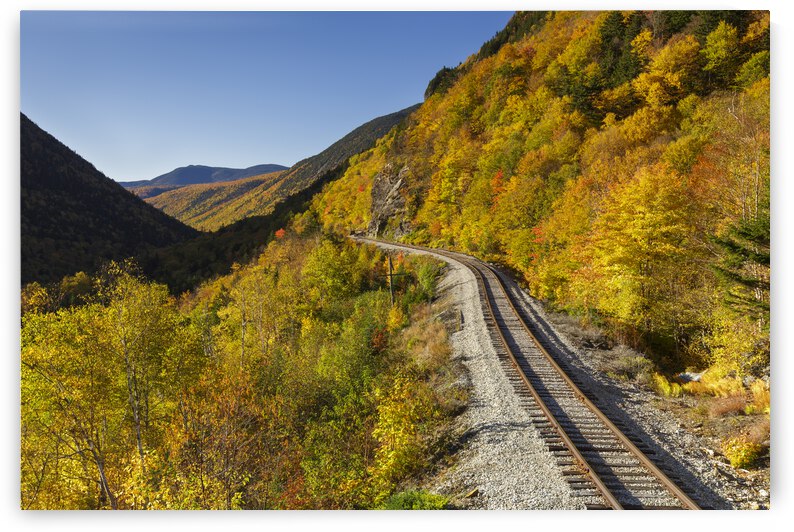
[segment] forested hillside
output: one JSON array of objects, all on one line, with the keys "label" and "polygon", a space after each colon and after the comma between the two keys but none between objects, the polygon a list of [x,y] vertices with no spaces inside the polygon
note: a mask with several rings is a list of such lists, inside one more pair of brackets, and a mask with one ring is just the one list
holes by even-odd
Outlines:
[{"label": "forested hillside", "polygon": [[769,364],[769,12],[654,12],[572,12],[517,14],[505,30],[459,67],[440,71],[428,88],[426,100],[403,127],[380,140],[377,146],[355,158],[346,174],[317,197],[314,208],[326,229],[367,231],[416,243],[454,248],[509,266],[524,278],[533,293],[557,307],[608,328],[614,338],[651,352],[660,366],[669,371],[712,366],[724,373],[765,375]]},{"label": "forested hillside", "polygon": [[222,227],[216,231],[203,233],[194,238],[165,247],[151,250],[136,257],[144,273],[151,279],[167,284],[173,295],[193,290],[203,282],[227,273],[234,263],[244,264],[257,258],[268,244],[289,226],[293,218],[300,215],[309,208],[313,197],[328,182],[339,177],[342,173],[338,171],[326,175],[312,185],[275,205],[269,214],[262,216],[251,216]]},{"label": "forested hillside", "polygon": [[236,202],[240,197],[259,187],[267,188],[275,185],[284,171],[280,171],[238,180],[216,183],[188,185],[159,193],[145,198],[148,203],[179,220],[197,229],[205,231],[212,231],[218,229],[222,226],[238,219],[239,215]]},{"label": "forested hillside", "polygon": [[90,164],[21,114],[21,217],[22,283],[60,281],[62,277],[81,271],[91,271],[109,259],[121,259],[147,250],[180,242],[195,236],[197,232],[147,204],[98,171]]}]

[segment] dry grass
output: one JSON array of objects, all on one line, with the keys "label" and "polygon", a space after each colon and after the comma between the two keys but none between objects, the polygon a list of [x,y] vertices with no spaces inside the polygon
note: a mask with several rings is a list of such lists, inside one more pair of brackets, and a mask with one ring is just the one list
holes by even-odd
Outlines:
[{"label": "dry grass", "polygon": [[762,418],[748,429],[747,434],[748,440],[759,444],[767,444],[770,439],[770,422],[768,418]]},{"label": "dry grass", "polygon": [[451,360],[452,351],[447,327],[441,319],[447,310],[438,305],[422,304],[416,306],[411,316],[410,325],[401,330],[398,349],[407,357],[408,361],[421,375],[423,380],[433,392],[441,409],[448,414],[453,415],[464,408],[468,400],[468,390],[465,386],[465,381],[460,381],[460,368]]},{"label": "dry grass", "polygon": [[703,386],[705,393],[718,397],[745,396],[745,391],[744,386],[741,379],[733,377],[715,377],[712,373],[707,371],[702,377],[700,383]]},{"label": "dry grass", "polygon": [[750,392],[751,400],[746,408],[746,412],[748,415],[755,414],[770,414],[770,403],[771,401],[769,385],[764,381],[759,379],[753,382],[750,386]]},{"label": "dry grass", "polygon": [[652,381],[653,365],[651,361],[627,347],[622,345],[615,348],[609,357],[605,357],[601,360],[600,369],[605,372],[609,376],[618,380],[638,382],[646,385]]},{"label": "dry grass", "polygon": [[411,318],[411,325],[402,332],[403,348],[422,372],[431,372],[443,366],[449,359],[451,352],[448,334],[444,324],[434,318],[431,306],[427,304],[418,305]]},{"label": "dry grass", "polygon": [[596,349],[610,349],[614,346],[613,342],[598,329],[591,325],[585,323],[578,317],[562,313],[554,313],[551,317],[555,328],[563,334],[573,338],[578,344],[585,348]]},{"label": "dry grass", "polygon": [[741,380],[733,377],[715,377],[712,373],[707,371],[703,375],[699,381],[686,382],[682,385],[682,389],[685,394],[696,396],[710,396],[717,398],[725,399],[725,401],[715,401],[714,405],[724,405],[723,408],[728,408],[728,405],[736,404],[740,401],[745,405],[747,392]]},{"label": "dry grass", "polygon": [[708,413],[711,418],[717,418],[732,414],[744,413],[746,403],[746,399],[742,396],[735,395],[727,397],[715,397],[710,403],[708,407]]}]

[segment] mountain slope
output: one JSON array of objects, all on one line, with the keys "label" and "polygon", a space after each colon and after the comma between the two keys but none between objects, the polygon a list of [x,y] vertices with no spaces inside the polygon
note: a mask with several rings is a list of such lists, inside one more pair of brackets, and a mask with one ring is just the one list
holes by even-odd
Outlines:
[{"label": "mountain slope", "polygon": [[192,165],[178,168],[150,180],[144,180],[120,183],[127,189],[141,187],[162,186],[183,186],[188,185],[232,181],[283,170],[288,168],[277,164],[262,164],[243,169],[237,169],[221,167],[212,167],[200,165]]},{"label": "mountain slope", "polygon": [[372,147],[377,139],[384,135],[417,109],[416,105],[397,112],[374,119],[360,126],[318,154],[300,161],[283,173],[260,176],[261,181],[254,186],[255,181],[238,181],[228,186],[213,186],[191,185],[168,191],[155,196],[147,196],[147,201],[180,220],[195,227],[205,229],[215,229],[251,216],[262,216],[270,213],[275,205],[292,195],[306,189],[326,176],[339,171],[351,157]]},{"label": "mountain slope", "polygon": [[187,224],[200,230],[211,231],[218,229],[230,220],[235,219],[236,211],[236,200],[257,187],[271,185],[276,182],[284,172],[273,172],[266,174],[226,182],[191,185],[172,189],[145,198],[148,203]]},{"label": "mountain slope", "polygon": [[55,281],[75,272],[93,270],[106,260],[124,258],[150,248],[174,244],[195,236],[197,232],[149,205],[97,170],[93,166],[21,114],[21,215],[22,283]]},{"label": "mountain slope", "polygon": [[461,66],[443,71],[428,85],[427,99],[399,130],[381,139],[376,147],[358,156],[342,178],[330,184],[314,202],[314,210],[326,229],[367,231],[418,243],[455,248],[502,263],[520,273],[536,295],[564,309],[608,326],[614,338],[654,354],[662,368],[673,371],[715,363],[724,371],[761,375],[769,359],[769,12],[757,11],[592,11],[518,15],[507,28]]}]

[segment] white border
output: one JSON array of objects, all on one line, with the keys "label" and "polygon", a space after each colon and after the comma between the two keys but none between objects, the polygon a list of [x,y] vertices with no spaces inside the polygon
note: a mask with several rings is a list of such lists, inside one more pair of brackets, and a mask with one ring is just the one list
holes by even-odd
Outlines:
[{"label": "white border", "polygon": [[[5,0],[2,4],[2,44],[3,101],[1,126],[4,167],[2,197],[4,259],[0,294],[5,365],[2,390],[3,468],[0,509],[7,530],[39,530],[80,531],[100,529],[119,531],[157,530],[176,527],[180,530],[213,530],[224,526],[283,529],[378,530],[432,529],[437,530],[491,530],[507,526],[538,530],[545,527],[564,530],[593,525],[598,530],[682,528],[686,530],[778,530],[787,519],[792,500],[791,424],[792,386],[785,381],[791,374],[794,351],[787,322],[791,319],[791,282],[784,277],[784,272],[794,272],[787,232],[791,229],[792,171],[790,146],[794,88],[791,83],[792,41],[791,1],[651,1],[637,2],[608,0],[578,1],[433,0],[420,2],[416,0],[371,2],[353,1],[277,1],[232,0],[225,2],[202,0],[152,0],[128,1]],[[757,512],[646,513],[524,512],[197,512],[106,513],[102,512],[21,512],[18,508],[19,487],[18,458],[19,418],[18,315],[19,245],[19,11],[25,9],[142,10],[471,10],[538,10],[554,8],[571,10],[608,9],[768,9],[772,11],[772,69],[773,295],[772,303],[773,393],[773,433],[772,510]]]}]

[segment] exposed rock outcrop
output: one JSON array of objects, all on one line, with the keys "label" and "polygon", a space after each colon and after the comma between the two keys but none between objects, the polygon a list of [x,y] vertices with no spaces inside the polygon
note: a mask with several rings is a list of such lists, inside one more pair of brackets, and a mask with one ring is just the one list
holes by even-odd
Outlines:
[{"label": "exposed rock outcrop", "polygon": [[406,215],[406,200],[402,192],[410,170],[408,166],[404,166],[398,171],[393,164],[387,163],[381,172],[374,177],[372,192],[371,218],[367,231],[368,236],[376,237],[386,232],[397,239],[411,231],[410,223]]}]

